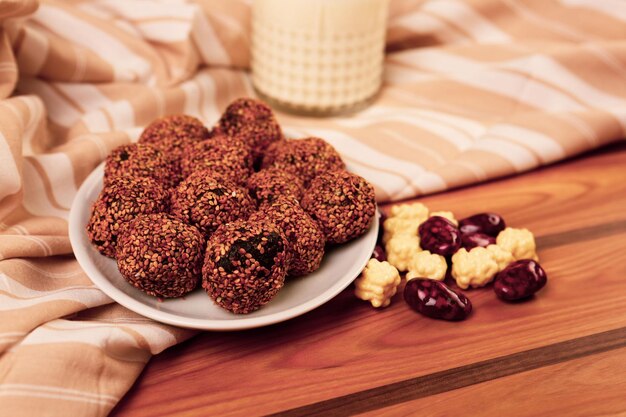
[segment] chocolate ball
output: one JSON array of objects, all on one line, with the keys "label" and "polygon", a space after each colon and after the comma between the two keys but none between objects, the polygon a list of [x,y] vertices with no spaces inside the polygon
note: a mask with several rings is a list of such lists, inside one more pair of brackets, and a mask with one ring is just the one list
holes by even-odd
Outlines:
[{"label": "chocolate ball", "polygon": [[271,203],[280,197],[289,196],[299,201],[302,197],[304,190],[302,181],[296,176],[287,172],[276,169],[265,169],[253,174],[247,181],[247,187],[251,196],[260,204],[265,203]]},{"label": "chocolate ball", "polygon": [[104,187],[93,206],[87,229],[89,239],[99,252],[108,257],[114,257],[117,245],[117,239],[121,225],[125,222],[131,221],[140,214],[148,214],[165,212],[168,208],[168,193],[153,179],[146,177],[113,177],[108,185]]},{"label": "chocolate ball", "polygon": [[344,243],[361,235],[367,231],[376,212],[375,194],[373,186],[360,176],[344,171],[329,171],[315,178],[306,192],[301,202],[302,206],[307,212],[320,226],[328,242],[334,244]]},{"label": "chocolate ball", "polygon": [[239,138],[251,148],[253,156],[255,160],[261,157],[266,148],[271,144],[283,140],[281,129],[270,107],[261,101],[250,98],[241,98],[234,101],[228,106],[218,122],[217,132],[225,133],[226,135]]},{"label": "chocolate ball", "polygon": [[312,180],[319,175],[327,171],[344,169],[345,165],[337,151],[328,143],[322,139],[314,137],[302,139],[292,139],[272,145],[267,151],[263,159],[262,164],[262,168],[269,168],[273,167],[300,177],[304,184],[305,188],[308,188]]},{"label": "chocolate ball", "polygon": [[202,170],[193,173],[172,192],[170,213],[175,217],[188,224],[195,226],[205,235],[210,234],[223,224],[241,218],[247,218],[254,209],[254,203],[245,189],[226,179],[218,176],[213,176],[211,170]]},{"label": "chocolate ball", "polygon": [[188,146],[185,150],[181,159],[181,169],[183,178],[187,178],[191,174],[196,171],[210,169],[215,177],[218,175],[230,180],[239,184],[244,184],[253,171],[253,161],[251,151],[240,139],[219,134],[205,141],[194,143]]},{"label": "chocolate ball", "polygon": [[202,271],[202,286],[216,304],[234,313],[245,314],[256,310],[270,301],[283,286],[289,261],[287,249],[288,243],[281,229],[269,221],[256,221],[238,220],[220,227],[208,240],[204,265]]},{"label": "chocolate ball", "polygon": [[165,188],[169,188],[176,185],[176,173],[172,171],[171,159],[164,154],[161,150],[152,145],[136,144],[122,145],[113,150],[105,160],[104,179],[104,184],[108,185],[114,177],[150,177]]},{"label": "chocolate ball", "polygon": [[195,289],[200,281],[203,262],[204,248],[204,239],[200,232],[194,227],[186,224],[166,214],[157,214],[141,215],[131,222],[125,224],[119,237],[117,249],[117,263],[120,273],[130,284],[152,296],[163,297],[179,297]]},{"label": "chocolate ball", "polygon": [[282,229],[287,239],[288,244],[287,249],[291,259],[288,269],[288,276],[302,276],[313,272],[319,268],[324,254],[325,238],[319,226],[304,210],[295,200],[283,197],[266,205],[260,210],[251,215],[250,221],[259,221],[266,219],[272,222]]},{"label": "chocolate ball", "polygon": [[209,131],[203,123],[198,119],[192,116],[179,114],[161,117],[155,120],[145,128],[139,139],[139,143],[150,144],[157,147],[167,154],[178,158],[183,152],[186,146],[191,143],[205,140],[209,138]]}]

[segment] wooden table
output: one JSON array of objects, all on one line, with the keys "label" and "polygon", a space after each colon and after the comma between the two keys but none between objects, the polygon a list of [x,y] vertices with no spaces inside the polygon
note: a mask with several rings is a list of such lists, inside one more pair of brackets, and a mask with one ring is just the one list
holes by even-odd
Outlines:
[{"label": "wooden table", "polygon": [[443,416],[483,415],[504,416],[585,416],[626,415],[626,144],[621,144],[532,173],[419,199],[433,210],[452,210],[459,218],[483,211],[501,212],[510,226],[530,228],[537,237],[540,259],[548,275],[548,285],[531,301],[507,305],[496,298],[491,288],[467,291],[475,310],[467,321],[456,323],[428,319],[410,310],[398,293],[389,308],[376,310],[354,297],[350,287],[332,301],[304,316],[277,325],[235,333],[204,333],[154,358],[131,391],[114,411],[114,416],[247,416],[277,413],[283,416],[368,414],[378,416],[414,415]]}]

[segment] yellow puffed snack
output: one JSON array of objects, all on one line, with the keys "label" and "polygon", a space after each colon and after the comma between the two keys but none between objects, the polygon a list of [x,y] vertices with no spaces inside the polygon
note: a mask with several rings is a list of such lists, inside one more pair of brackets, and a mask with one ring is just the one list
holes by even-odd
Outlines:
[{"label": "yellow puffed snack", "polygon": [[370,302],[374,308],[389,306],[391,298],[397,292],[397,288],[401,280],[398,270],[393,266],[387,262],[381,262],[372,258],[362,272],[361,276],[355,280],[355,295],[360,299]]},{"label": "yellow puffed snack", "polygon": [[390,217],[400,218],[407,219],[422,219],[422,221],[426,220],[429,216],[429,210],[424,204],[420,203],[409,203],[405,204],[400,204],[392,206],[390,212]]},{"label": "yellow puffed snack", "polygon": [[445,278],[447,267],[446,261],[444,257],[437,254],[433,254],[428,251],[422,251],[414,254],[410,260],[408,267],[408,272],[406,276],[407,280],[414,278],[427,278],[441,281]]},{"label": "yellow puffed snack", "polygon": [[525,259],[532,259],[538,262],[538,257],[536,251],[536,246],[534,236],[528,229],[519,229],[507,227],[499,233],[496,240],[496,244],[503,249],[511,253],[516,260]]},{"label": "yellow puffed snack", "polygon": [[409,263],[414,254],[421,251],[419,236],[415,235],[406,235],[394,235],[385,245],[387,255],[387,259],[390,264],[394,266],[400,271],[407,271]]},{"label": "yellow puffed snack", "polygon": [[486,247],[486,248],[490,253],[492,257],[498,265],[498,273],[505,268],[511,263],[515,261],[515,259],[512,254],[508,251],[503,249],[497,245],[493,244]]},{"label": "yellow puffed snack", "polygon": [[435,216],[443,217],[449,220],[458,227],[458,222],[455,217],[453,213],[449,211],[436,211],[438,212],[434,212],[430,213],[430,217]]},{"label": "yellow puffed snack", "polygon": [[383,225],[384,233],[383,238],[383,242],[386,243],[395,235],[417,235],[417,230],[422,221],[421,219],[409,219],[401,218],[391,217],[386,219]]},{"label": "yellow puffed snack", "polygon": [[452,269],[451,273],[457,284],[461,289],[466,289],[470,286],[474,288],[484,286],[493,280],[494,276],[499,272],[498,265],[492,256],[491,252],[482,247],[474,247],[469,252],[463,247],[452,256]]}]

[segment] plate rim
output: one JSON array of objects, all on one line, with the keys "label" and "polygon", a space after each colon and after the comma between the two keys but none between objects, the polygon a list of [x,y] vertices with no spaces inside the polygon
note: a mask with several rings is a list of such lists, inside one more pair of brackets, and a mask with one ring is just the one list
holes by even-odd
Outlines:
[{"label": "plate rim", "polygon": [[[92,188],[102,179],[104,172],[104,161],[88,175],[79,188],[75,196],[70,209],[68,229],[70,242],[74,255],[83,271],[93,284],[115,302],[136,313],[154,320],[158,322],[185,328],[220,331],[234,331],[266,326],[289,320],[302,315],[326,303],[335,297],[351,284],[358,276],[368,262],[376,244],[376,239],[371,240],[367,258],[357,259],[345,275],[328,289],[315,297],[303,303],[280,312],[258,317],[242,318],[235,320],[227,320],[188,318],[164,311],[159,311],[152,307],[146,305],[120,290],[95,266],[87,254],[87,249],[83,247],[79,236],[86,231],[80,220],[83,203]],[[366,233],[378,234],[380,212],[377,209],[370,228]],[[376,233],[371,232],[371,228],[376,229]]]}]

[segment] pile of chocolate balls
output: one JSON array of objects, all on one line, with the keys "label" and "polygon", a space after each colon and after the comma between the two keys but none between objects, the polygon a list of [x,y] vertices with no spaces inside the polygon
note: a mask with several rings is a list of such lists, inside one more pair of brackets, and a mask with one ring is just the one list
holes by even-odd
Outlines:
[{"label": "pile of chocolate balls", "polygon": [[321,138],[286,139],[271,109],[260,101],[243,97],[230,103],[214,128],[209,129],[197,118],[187,115],[175,115],[159,118],[147,126],[136,143],[118,147],[106,158],[103,190],[93,205],[87,232],[94,247],[103,255],[116,259],[119,271],[130,284],[148,294],[161,298],[180,297],[201,286],[216,304],[234,313],[249,313],[269,302],[291,277],[307,275],[319,268],[326,248],[352,240],[367,231],[376,212],[374,189],[365,179],[345,170],[345,165],[337,151]]}]

